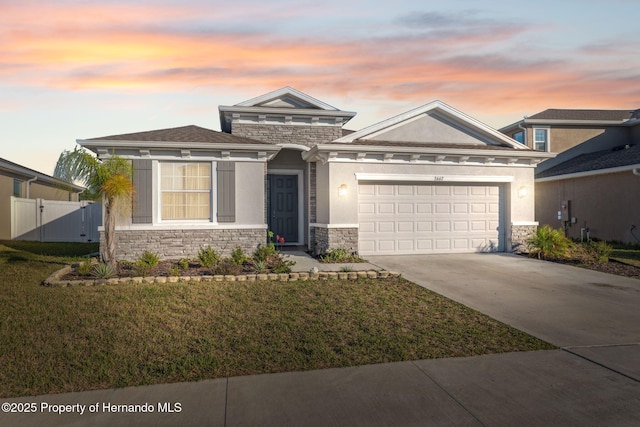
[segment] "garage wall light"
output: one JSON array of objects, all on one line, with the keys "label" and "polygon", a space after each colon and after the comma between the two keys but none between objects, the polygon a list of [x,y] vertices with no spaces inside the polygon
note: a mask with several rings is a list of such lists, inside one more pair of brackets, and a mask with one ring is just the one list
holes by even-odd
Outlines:
[{"label": "garage wall light", "polygon": [[518,196],[519,198],[523,198],[527,196],[528,192],[527,187],[523,186],[518,189]]},{"label": "garage wall light", "polygon": [[338,196],[341,198],[343,198],[347,196],[348,192],[347,185],[345,184],[343,184],[339,186],[338,191]]}]

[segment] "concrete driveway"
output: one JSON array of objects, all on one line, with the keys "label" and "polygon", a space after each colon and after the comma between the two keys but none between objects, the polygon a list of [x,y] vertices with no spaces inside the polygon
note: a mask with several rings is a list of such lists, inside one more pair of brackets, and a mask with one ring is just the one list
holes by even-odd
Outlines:
[{"label": "concrete driveway", "polygon": [[370,262],[382,268],[400,272],[409,280],[564,349],[570,352],[635,380],[640,380],[640,280],[621,277],[580,268],[507,254],[453,254],[440,255],[376,256],[367,258]]}]

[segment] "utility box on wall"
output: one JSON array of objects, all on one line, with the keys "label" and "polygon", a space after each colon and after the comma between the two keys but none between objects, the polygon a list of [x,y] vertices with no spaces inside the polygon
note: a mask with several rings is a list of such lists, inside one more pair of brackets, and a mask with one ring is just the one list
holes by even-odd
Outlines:
[{"label": "utility box on wall", "polygon": [[561,202],[561,209],[559,212],[559,219],[564,222],[566,222],[570,221],[570,200],[565,200]]}]

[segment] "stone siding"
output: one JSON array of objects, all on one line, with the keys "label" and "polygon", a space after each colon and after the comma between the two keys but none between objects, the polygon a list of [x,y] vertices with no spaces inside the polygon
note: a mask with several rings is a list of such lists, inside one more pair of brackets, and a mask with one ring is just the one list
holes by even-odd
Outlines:
[{"label": "stone siding", "polygon": [[358,228],[331,228],[315,226],[311,228],[311,233],[313,237],[312,246],[313,251],[316,255],[324,253],[328,250],[340,248],[344,249],[351,253],[358,251]]},{"label": "stone siding", "polygon": [[257,124],[233,123],[231,133],[234,135],[253,139],[273,144],[281,144],[286,143],[303,145],[312,147],[318,144],[330,142],[342,136],[342,128],[338,126],[310,125],[279,125]]},{"label": "stone siding", "polygon": [[[224,257],[228,257],[236,247],[241,247],[246,254],[252,254],[258,245],[266,243],[266,229],[222,229],[178,230],[117,230],[116,235],[116,255],[118,260],[136,261],[146,250],[156,253],[162,259],[195,258],[202,247],[210,246],[217,251]],[[102,246],[105,242],[104,232],[100,232],[100,240]]]},{"label": "stone siding", "polygon": [[537,229],[537,225],[511,225],[511,252],[520,253],[528,253],[530,248],[526,241],[530,238],[533,237]]}]

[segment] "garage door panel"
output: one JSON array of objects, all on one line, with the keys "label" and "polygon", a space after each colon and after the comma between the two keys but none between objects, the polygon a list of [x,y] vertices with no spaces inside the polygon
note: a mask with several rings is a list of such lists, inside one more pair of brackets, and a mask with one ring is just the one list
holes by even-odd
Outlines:
[{"label": "garage door panel", "polygon": [[403,240],[401,239],[396,242],[398,243],[397,248],[400,251],[414,251],[414,241],[412,240]]},{"label": "garage door panel", "polygon": [[414,228],[415,224],[414,222],[402,221],[398,222],[397,223],[397,231],[400,232],[414,232]]},{"label": "garage door panel", "polygon": [[378,222],[377,225],[378,223],[377,231],[381,233],[393,233],[395,230],[395,226],[394,228],[395,223],[391,221],[386,221],[382,222]]},{"label": "garage door panel", "polygon": [[428,253],[451,252],[468,252],[492,250],[503,250],[503,230],[501,226],[503,211],[503,193],[499,185],[490,185],[458,184],[454,185],[438,184],[371,184],[359,184],[358,194],[359,230],[360,251],[363,255],[372,254]]}]

